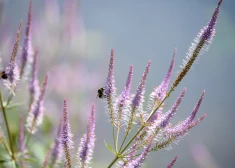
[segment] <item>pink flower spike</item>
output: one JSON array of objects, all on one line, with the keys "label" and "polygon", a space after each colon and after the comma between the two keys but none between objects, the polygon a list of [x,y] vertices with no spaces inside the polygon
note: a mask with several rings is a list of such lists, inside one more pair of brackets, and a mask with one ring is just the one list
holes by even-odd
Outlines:
[{"label": "pink flower spike", "polygon": [[47,84],[48,80],[48,73],[47,73],[43,83],[42,88],[41,88],[39,97],[35,100],[30,109],[30,110],[29,114],[27,118],[26,127],[30,134],[34,134],[36,130],[36,127],[40,125],[42,123],[44,110],[43,100],[46,89]]},{"label": "pink flower spike", "polygon": [[143,110],[142,109],[142,106],[144,101],[145,85],[148,74],[150,69],[151,61],[148,61],[148,63],[144,72],[142,76],[141,81],[140,81],[135,94],[132,100],[132,106],[140,110],[139,111]]},{"label": "pink flower spike", "polygon": [[24,43],[22,53],[21,59],[22,59],[20,75],[20,78],[22,78],[22,77],[25,72],[26,65],[29,63],[30,57],[32,57],[33,53],[31,38],[31,23],[32,7],[32,0],[30,0],[29,8],[28,10],[28,14],[27,27],[26,27]]},{"label": "pink flower spike", "polygon": [[95,107],[93,103],[92,106],[91,114],[88,121],[87,131],[86,134],[83,135],[83,138],[81,138],[79,147],[78,151],[78,155],[79,165],[81,167],[88,167],[92,158],[93,152],[94,152],[95,140]]},{"label": "pink flower spike", "polygon": [[68,115],[68,108],[67,101],[68,100],[64,99],[63,116],[62,134],[61,141],[64,151],[65,159],[65,165],[69,168],[71,168],[72,167],[71,162],[71,151],[73,148],[73,143],[72,139],[73,135],[71,133],[69,120]]},{"label": "pink flower spike", "polygon": [[178,155],[176,156],[175,156],[171,162],[167,167],[168,168],[172,168],[177,160],[178,159]]}]

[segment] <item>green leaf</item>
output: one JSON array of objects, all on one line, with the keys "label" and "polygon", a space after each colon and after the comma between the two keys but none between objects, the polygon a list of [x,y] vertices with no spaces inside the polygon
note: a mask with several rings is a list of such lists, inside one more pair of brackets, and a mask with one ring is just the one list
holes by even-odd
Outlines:
[{"label": "green leaf", "polygon": [[23,158],[24,161],[29,162],[37,162],[35,159],[31,158]]},{"label": "green leaf", "polygon": [[105,145],[110,151],[116,155],[116,154],[112,148],[111,145],[110,145],[104,140]]},{"label": "green leaf", "polygon": [[5,108],[9,110],[10,109],[22,106],[23,105],[25,104],[23,102],[19,103],[14,103],[10,104],[7,106],[6,107],[6,102],[3,103]]}]

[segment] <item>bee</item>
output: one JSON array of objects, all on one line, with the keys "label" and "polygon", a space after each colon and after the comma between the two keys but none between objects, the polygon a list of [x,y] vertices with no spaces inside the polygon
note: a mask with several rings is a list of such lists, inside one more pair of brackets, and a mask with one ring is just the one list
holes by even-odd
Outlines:
[{"label": "bee", "polygon": [[97,97],[96,98],[98,97],[101,98],[101,99],[106,97],[106,95],[104,93],[104,88],[99,88],[101,89],[98,89]]},{"label": "bee", "polygon": [[4,79],[8,79],[8,77],[6,73],[4,72],[6,71],[2,71],[0,74],[0,78]]}]

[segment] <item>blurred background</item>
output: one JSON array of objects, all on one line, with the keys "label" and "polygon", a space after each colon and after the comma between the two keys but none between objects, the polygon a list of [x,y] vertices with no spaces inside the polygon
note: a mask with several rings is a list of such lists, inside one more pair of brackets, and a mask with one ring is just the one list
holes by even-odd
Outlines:
[{"label": "blurred background", "polygon": [[[176,65],[174,70],[175,75],[185,56],[189,46],[201,28],[207,24],[219,0],[176,0],[141,0],[117,1],[101,0],[97,1],[87,0],[33,0],[32,25],[32,39],[33,47],[39,51],[39,78],[41,84],[46,72],[50,73],[48,88],[45,97],[45,111],[44,125],[31,141],[33,147],[39,163],[43,162],[47,147],[51,144],[55,135],[55,130],[61,114],[64,98],[68,99],[71,128],[74,135],[75,151],[77,151],[79,141],[86,128],[86,123],[91,107],[92,101],[96,106],[96,132],[97,138],[92,168],[105,168],[114,157],[105,147],[103,139],[112,144],[110,123],[106,119],[103,101],[96,98],[97,89],[105,85],[111,47],[115,49],[115,76],[116,84],[119,93],[123,89],[130,64],[134,64],[133,89],[134,93],[148,60],[152,60],[152,67],[148,78],[146,92],[146,101],[153,88],[160,84],[165,75],[171,60],[174,47],[177,47]],[[177,153],[179,157],[174,168],[188,167],[193,168],[235,168],[235,162],[235,143],[234,125],[235,113],[234,108],[235,92],[233,88],[235,79],[234,71],[235,59],[235,0],[223,0],[216,30],[216,35],[209,51],[205,53],[179,86],[167,103],[169,108],[183,87],[187,87],[187,94],[178,112],[173,121],[175,123],[186,118],[192,110],[202,91],[206,90],[205,98],[200,108],[199,115],[206,113],[208,117],[190,132],[178,145],[173,145],[171,151],[163,150],[151,154],[145,163],[145,167],[165,167]],[[0,38],[1,70],[5,67],[9,61],[19,22],[22,18],[24,25],[22,31],[21,46],[22,48],[29,3],[29,0],[0,0]],[[27,102],[27,85],[20,85],[26,90],[18,89],[18,95],[13,99],[17,102]],[[20,112],[11,116],[18,122],[19,113],[27,113],[26,108],[22,107]],[[12,129],[17,133],[18,124],[11,124]],[[17,54],[21,56],[21,49]],[[43,136],[40,132],[44,132]]]}]

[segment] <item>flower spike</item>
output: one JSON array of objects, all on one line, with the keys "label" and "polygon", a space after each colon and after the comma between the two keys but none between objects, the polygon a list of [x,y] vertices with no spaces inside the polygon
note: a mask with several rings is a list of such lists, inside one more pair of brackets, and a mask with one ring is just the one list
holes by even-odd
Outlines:
[{"label": "flower spike", "polygon": [[30,0],[29,8],[28,10],[28,14],[27,27],[26,27],[24,43],[22,53],[21,59],[22,59],[20,74],[20,78],[22,78],[22,77],[25,72],[26,66],[28,62],[30,59],[31,56],[32,58],[33,52],[31,38],[31,23],[32,7],[32,0]]},{"label": "flower spike", "polygon": [[56,137],[54,141],[54,148],[53,146],[52,151],[51,156],[52,154],[52,159],[50,160],[52,160],[50,165],[52,166],[50,167],[53,167],[61,157],[62,155],[62,147],[61,140],[62,130],[63,118],[61,118],[58,126],[57,133]]},{"label": "flower spike", "polygon": [[104,94],[106,95],[107,99],[108,109],[110,117],[110,121],[113,126],[115,125],[115,119],[114,112],[115,114],[114,104],[116,93],[115,85],[114,74],[114,49],[111,50],[111,55],[110,60],[108,74],[106,84],[104,90]]},{"label": "flower spike", "polygon": [[81,139],[78,151],[78,154],[79,166],[82,168],[88,167],[88,164],[90,164],[90,160],[91,161],[94,149],[95,135],[94,130],[95,132],[95,107],[93,103],[92,106],[91,114],[88,121],[87,131]]},{"label": "flower spike", "polygon": [[34,134],[36,131],[36,127],[40,125],[42,123],[44,110],[43,101],[44,95],[45,93],[48,80],[48,75],[47,73],[43,83],[42,88],[41,88],[39,97],[35,100],[30,109],[29,116],[28,114],[27,120],[26,127],[30,134]]},{"label": "flower spike", "polygon": [[22,25],[22,21],[20,21],[20,23],[17,33],[16,41],[15,42],[11,57],[10,62],[9,62],[7,67],[6,68],[5,72],[8,78],[9,79],[5,80],[4,81],[5,86],[13,93],[14,96],[14,88],[15,88],[17,84],[20,79],[19,75],[19,71],[18,66],[16,62],[16,57],[19,43],[20,39],[20,33]]},{"label": "flower spike", "polygon": [[177,160],[178,159],[178,155],[176,156],[175,156],[171,162],[167,167],[168,168],[172,168]]},{"label": "flower spike", "polygon": [[61,142],[64,150],[65,160],[65,166],[69,168],[72,168],[71,161],[71,149],[73,149],[73,143],[72,139],[73,135],[71,133],[69,120],[68,115],[68,108],[67,101],[65,98],[64,102],[63,113],[63,118],[62,133]]},{"label": "flower spike", "polygon": [[209,44],[212,43],[213,37],[215,34],[215,28],[218,17],[219,11],[219,7],[221,6],[222,0],[220,0],[217,7],[214,12],[211,19],[207,25],[208,26],[205,26],[194,40],[194,41],[190,47],[186,56],[186,58],[187,59],[183,60],[182,70],[179,73],[176,79],[172,85],[171,88],[171,90],[175,90],[174,89],[180,82],[185,76],[191,68],[193,64],[197,58],[200,54],[203,54],[203,51],[207,51],[209,47]]},{"label": "flower spike", "polygon": [[117,100],[117,105],[116,110],[117,108],[117,113],[115,118],[117,121],[117,127],[119,128],[123,125],[127,125],[129,117],[130,117],[130,112],[129,108],[130,102],[130,92],[132,79],[133,71],[133,65],[130,65],[130,68],[126,83],[126,84],[123,91],[122,92],[118,97]]},{"label": "flower spike", "polygon": [[143,74],[140,82],[138,86],[135,94],[132,100],[132,106],[138,109],[140,110],[138,111],[142,111],[142,105],[144,101],[145,85],[149,70],[150,70],[151,61],[149,61]]},{"label": "flower spike", "polygon": [[34,54],[33,63],[32,71],[31,73],[31,77],[29,82],[29,86],[30,100],[30,106],[32,105],[33,101],[37,99],[39,95],[40,90],[39,86],[38,77],[38,51],[36,50]]},{"label": "flower spike", "polygon": [[[156,87],[152,93],[151,92],[150,99],[148,107],[151,110],[153,110],[158,107],[159,103],[163,100],[166,95],[168,88],[170,80],[174,66],[175,62],[176,48],[174,51],[173,57],[171,61],[171,63],[165,78],[158,87]],[[163,108],[161,107],[160,107],[151,118],[150,121],[151,122],[155,121],[162,112]]]}]

